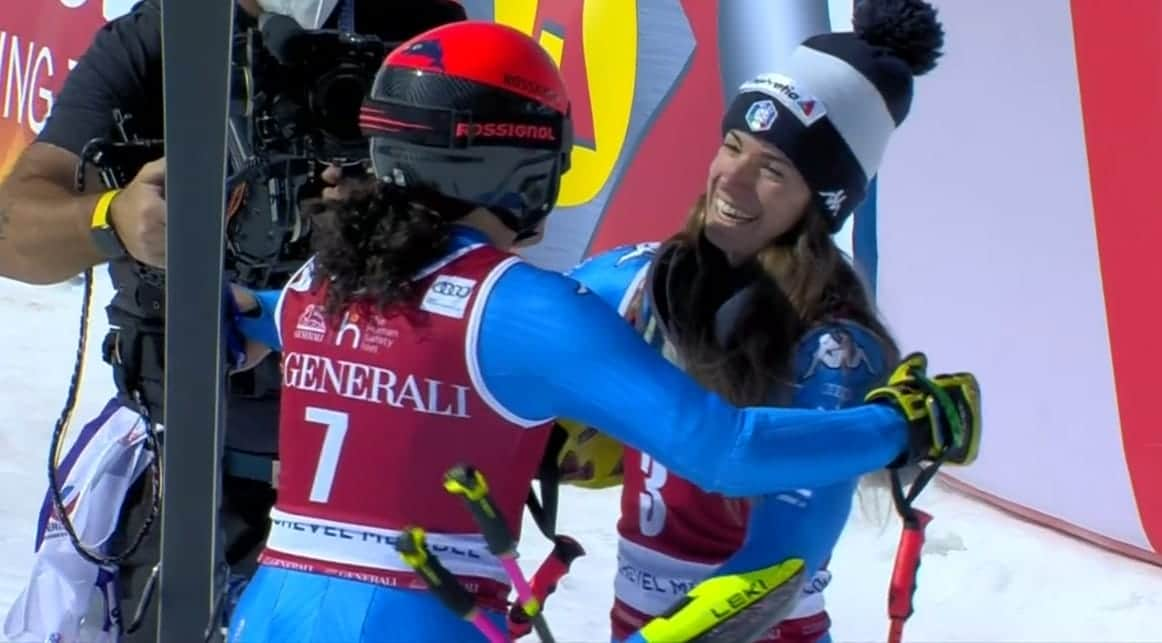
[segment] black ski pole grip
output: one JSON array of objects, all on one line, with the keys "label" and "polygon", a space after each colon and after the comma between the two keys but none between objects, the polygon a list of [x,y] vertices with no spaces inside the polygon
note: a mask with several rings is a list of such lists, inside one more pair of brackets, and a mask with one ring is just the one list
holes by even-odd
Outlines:
[{"label": "black ski pole grip", "polygon": [[474,598],[455,576],[445,568],[427,547],[424,530],[417,527],[406,527],[402,536],[396,543],[396,549],[404,561],[422,578],[429,589],[450,611],[465,619],[471,619],[476,603]]},{"label": "black ski pole grip", "polygon": [[492,501],[487,483],[482,473],[473,467],[461,464],[454,467],[445,474],[444,487],[448,492],[462,497],[478,525],[490,552],[497,557],[515,555],[516,544],[502,514]]}]

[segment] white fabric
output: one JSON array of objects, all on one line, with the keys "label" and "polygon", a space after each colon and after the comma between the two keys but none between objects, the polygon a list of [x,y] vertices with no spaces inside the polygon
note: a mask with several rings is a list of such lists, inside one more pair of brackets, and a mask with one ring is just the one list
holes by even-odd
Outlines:
[{"label": "white fabric", "polygon": [[[274,508],[271,512],[271,529],[266,542],[266,550],[302,558],[370,569],[401,573],[413,573],[413,569],[403,561],[394,545],[405,537],[401,531],[298,515]],[[446,534],[427,532],[425,537],[432,552],[439,556],[441,563],[457,577],[486,578],[507,585],[510,581],[498,558],[490,553],[482,534]]]},{"label": "white fabric", "polygon": [[[48,518],[43,540],[37,551],[28,584],[15,601],[5,619],[3,633],[10,640],[19,642],[86,643],[116,643],[121,625],[111,569],[103,569],[81,557],[75,550],[54,511]],[[145,432],[142,417],[127,408],[117,408],[90,436],[82,435],[72,449],[79,451],[75,464],[61,483],[64,506],[70,510],[74,528],[81,541],[91,549],[102,550],[115,529],[120,508],[131,485],[146,469],[152,460],[152,453],[144,449]]]},{"label": "white fabric", "polygon": [[293,18],[305,29],[319,29],[338,5],[339,0],[257,0],[263,11],[289,16]]}]

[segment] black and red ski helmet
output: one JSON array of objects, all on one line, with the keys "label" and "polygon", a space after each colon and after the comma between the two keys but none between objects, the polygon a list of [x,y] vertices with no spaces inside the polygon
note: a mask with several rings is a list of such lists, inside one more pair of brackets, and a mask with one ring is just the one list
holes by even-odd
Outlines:
[{"label": "black and red ski helmet", "polygon": [[463,21],[436,27],[403,43],[386,57],[360,112],[360,127],[370,142],[370,157],[376,177],[402,186],[421,185],[457,202],[489,209],[509,228],[519,233],[531,230],[556,206],[562,174],[568,170],[572,140],[569,99],[560,72],[545,50],[526,34],[505,25],[481,21]]}]

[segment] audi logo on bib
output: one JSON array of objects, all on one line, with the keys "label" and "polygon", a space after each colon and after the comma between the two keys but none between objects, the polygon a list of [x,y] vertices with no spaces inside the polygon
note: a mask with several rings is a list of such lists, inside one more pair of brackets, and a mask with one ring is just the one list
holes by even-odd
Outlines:
[{"label": "audi logo on bib", "polygon": [[448,317],[463,318],[468,306],[470,296],[478,283],[474,279],[451,275],[441,275],[430,285],[420,305],[420,309]]},{"label": "audi logo on bib", "polygon": [[439,281],[432,286],[431,291],[437,294],[461,298],[466,298],[471,294],[472,290],[471,286],[457,284],[446,281]]}]

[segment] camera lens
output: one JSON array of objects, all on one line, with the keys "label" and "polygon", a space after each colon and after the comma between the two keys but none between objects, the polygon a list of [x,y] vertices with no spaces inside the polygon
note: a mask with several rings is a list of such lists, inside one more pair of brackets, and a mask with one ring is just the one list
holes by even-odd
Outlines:
[{"label": "camera lens", "polygon": [[356,140],[362,138],[358,125],[358,117],[362,102],[369,88],[361,69],[354,66],[341,67],[319,79],[313,102],[319,121],[319,127],[329,135],[342,140]]}]

